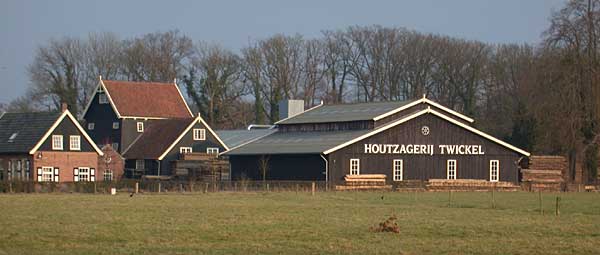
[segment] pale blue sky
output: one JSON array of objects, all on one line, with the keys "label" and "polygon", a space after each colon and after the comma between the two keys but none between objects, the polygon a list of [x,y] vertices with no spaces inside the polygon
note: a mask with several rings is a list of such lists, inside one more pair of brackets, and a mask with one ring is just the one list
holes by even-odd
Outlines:
[{"label": "pale blue sky", "polygon": [[218,43],[235,50],[247,45],[248,41],[267,37],[276,33],[293,34],[298,33],[310,38],[318,36],[322,30],[343,28],[353,25],[366,25],[399,26],[424,32],[429,32],[494,43],[517,42],[537,43],[540,35],[548,26],[548,20],[553,10],[559,10],[566,0],[499,0],[495,1],[471,0],[434,1],[430,0],[362,1],[348,0],[330,1],[320,0],[286,1],[282,0],[260,1],[232,1],[144,1],[106,0],[102,1],[66,0],[47,1],[17,0],[0,0],[0,102],[7,102],[23,93],[29,82],[26,73],[26,67],[32,60],[36,48],[51,38],[59,38],[63,36],[85,37],[89,32],[116,32],[122,39],[150,32],[178,29],[196,41],[201,40]]}]

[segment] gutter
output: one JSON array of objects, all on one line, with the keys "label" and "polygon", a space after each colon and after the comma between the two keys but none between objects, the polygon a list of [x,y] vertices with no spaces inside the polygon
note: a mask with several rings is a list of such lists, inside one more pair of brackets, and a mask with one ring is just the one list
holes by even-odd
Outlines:
[{"label": "gutter", "polygon": [[324,161],[325,163],[325,171],[326,183],[326,187],[328,183],[328,161],[323,154],[319,154]]}]

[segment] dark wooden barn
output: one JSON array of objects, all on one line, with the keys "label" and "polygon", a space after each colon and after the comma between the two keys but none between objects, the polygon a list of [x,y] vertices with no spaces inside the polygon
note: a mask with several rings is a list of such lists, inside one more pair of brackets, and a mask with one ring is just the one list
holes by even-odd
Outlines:
[{"label": "dark wooden barn", "polygon": [[529,153],[471,127],[473,119],[438,104],[424,97],[418,100],[401,102],[390,102],[316,106],[302,113],[278,122],[276,132],[235,147],[224,154],[229,156],[233,179],[249,178],[254,179],[261,179],[264,172],[269,180],[321,180],[333,185],[343,184],[347,176],[376,174],[385,177],[386,183],[394,184],[409,180],[417,180],[426,181],[434,179],[456,180],[471,179],[493,182],[519,183],[519,161]]}]

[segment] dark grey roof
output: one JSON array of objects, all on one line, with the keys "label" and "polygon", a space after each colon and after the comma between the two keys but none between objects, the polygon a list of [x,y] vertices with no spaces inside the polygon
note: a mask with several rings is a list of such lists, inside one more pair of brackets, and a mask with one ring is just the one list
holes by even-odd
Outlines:
[{"label": "dark grey roof", "polygon": [[343,122],[348,121],[370,120],[376,117],[408,104],[413,101],[393,101],[389,102],[360,103],[354,104],[324,105],[282,121],[276,124],[288,124],[311,123]]},{"label": "dark grey roof", "polygon": [[[40,112],[36,113],[5,113],[0,119],[0,153],[28,153],[57,120],[61,113],[57,112]],[[9,143],[9,138],[15,133],[17,134],[13,141]]]},{"label": "dark grey roof", "polygon": [[277,132],[257,140],[235,149],[226,152],[225,155],[249,155],[272,154],[302,154],[321,153],[338,145],[374,130],[356,130],[354,131],[339,131],[317,132]]},{"label": "dark grey roof", "polygon": [[252,140],[271,134],[277,131],[277,129],[255,129],[249,130],[243,129],[245,130],[217,130],[216,132],[219,137],[227,146],[227,147],[232,148]]}]

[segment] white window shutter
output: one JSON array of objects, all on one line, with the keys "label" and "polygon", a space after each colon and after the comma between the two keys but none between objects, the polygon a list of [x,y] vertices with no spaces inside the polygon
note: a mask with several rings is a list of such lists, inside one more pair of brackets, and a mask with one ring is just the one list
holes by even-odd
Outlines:
[{"label": "white window shutter", "polygon": [[91,176],[90,179],[91,182],[95,182],[95,176]]},{"label": "white window shutter", "polygon": [[54,178],[54,182],[59,182],[59,176],[55,175]]},{"label": "white window shutter", "polygon": [[54,168],[54,180],[55,182],[59,182],[59,168]]},{"label": "white window shutter", "polygon": [[79,174],[78,168],[74,168],[74,174],[73,172],[74,176],[78,176]]},{"label": "white window shutter", "polygon": [[40,175],[38,175],[37,180],[38,178],[38,182],[42,182],[43,180],[42,181],[42,176]]},{"label": "white window shutter", "polygon": [[42,175],[42,168],[37,168],[37,175],[40,176]]},{"label": "white window shutter", "polygon": [[95,176],[95,169],[94,168],[90,168],[90,174],[91,176]]}]

